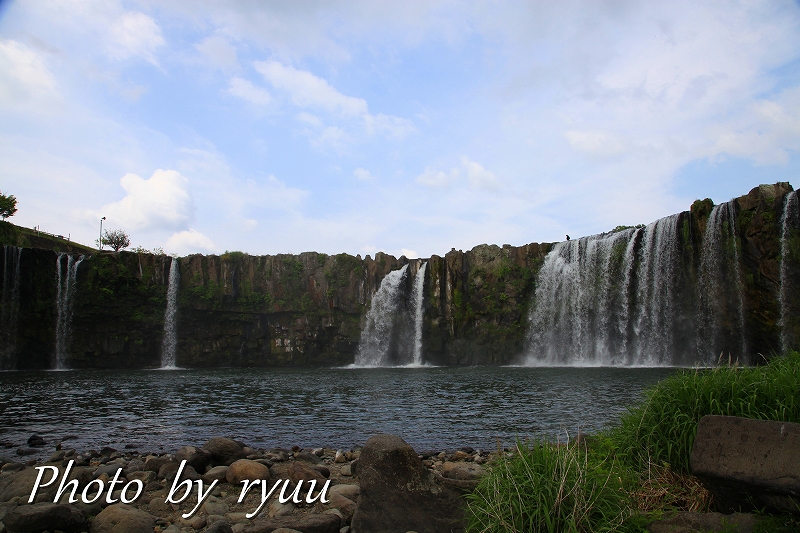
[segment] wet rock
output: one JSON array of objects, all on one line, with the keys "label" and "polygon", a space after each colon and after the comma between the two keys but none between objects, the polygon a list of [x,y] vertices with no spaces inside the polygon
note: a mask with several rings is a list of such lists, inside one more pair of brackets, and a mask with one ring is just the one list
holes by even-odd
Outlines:
[{"label": "wet rock", "polygon": [[311,453],[296,453],[295,456],[295,460],[302,461],[313,464],[318,464],[322,462],[320,458],[316,455]]},{"label": "wet rock", "polygon": [[321,473],[310,466],[301,462],[295,462],[291,464],[287,470],[287,474],[290,480],[295,484],[301,481],[316,481],[318,487],[325,483],[326,479]]},{"label": "wet rock", "polygon": [[248,526],[243,529],[243,533],[271,533],[281,528],[296,530],[302,533],[338,533],[341,526],[341,519],[337,516],[333,514],[319,513],[321,514],[310,514],[295,516],[287,516],[270,518],[266,517],[257,518]]},{"label": "wet rock", "polygon": [[163,465],[172,462],[172,459],[168,456],[149,456],[145,461],[145,469],[158,473]]},{"label": "wet rock", "polygon": [[228,468],[227,466],[218,466],[210,469],[201,477],[205,482],[210,483],[214,481],[225,482]]},{"label": "wet rock", "polygon": [[320,464],[321,465],[311,465],[311,468],[317,471],[322,474],[325,478],[329,478],[330,476],[330,469],[324,465]]},{"label": "wet rock", "polygon": [[27,442],[29,446],[35,447],[39,447],[46,446],[47,442],[40,436],[36,435],[32,435],[32,436],[28,438]]},{"label": "wet rock", "polygon": [[[0,502],[5,502],[17,497],[28,499],[37,479],[39,471],[33,468],[25,468],[0,478]],[[90,471],[81,467],[70,469],[68,480],[78,479],[79,487],[83,487],[94,478]],[[37,497],[41,497],[43,501],[53,501],[60,480],[45,487],[40,487],[37,491]],[[64,467],[60,466],[55,466],[58,470],[57,481],[63,477]],[[48,481],[53,472],[47,472],[41,483]]]},{"label": "wet rock", "polygon": [[358,485],[352,484],[341,484],[332,486],[329,490],[329,494],[337,493],[353,501],[356,501],[359,495],[360,489]]},{"label": "wet rock", "polygon": [[92,533],[151,533],[156,524],[156,518],[148,513],[144,511],[131,507],[125,504],[115,504],[107,507],[92,520],[90,531]]},{"label": "wet rock", "polygon": [[729,515],[724,515],[720,513],[704,513],[680,512],[668,518],[656,521],[650,524],[647,529],[649,533],[714,533],[718,532],[731,533],[751,533],[756,526],[757,518],[751,514],[736,513]]},{"label": "wet rock", "polygon": [[[94,478],[99,478],[102,474],[106,474],[109,478],[113,478],[117,471],[123,470],[123,465],[116,463],[110,463],[99,467],[94,473]],[[122,473],[119,474],[122,476]]]},{"label": "wet rock", "polygon": [[16,454],[20,456],[26,456],[35,454],[39,451],[33,448],[19,448],[16,450]]},{"label": "wet rock", "polygon": [[85,530],[86,518],[82,512],[72,505],[49,503],[36,503],[19,505],[10,510],[3,518],[3,523],[9,532],[39,532],[57,529],[66,532]]},{"label": "wet rock", "polygon": [[245,458],[247,454],[245,453],[241,444],[234,440],[222,437],[214,437],[203,446],[203,450],[209,452],[211,456],[211,461],[215,466],[220,465],[224,465],[228,466],[237,460]]},{"label": "wet rock", "polygon": [[360,482],[360,493],[352,521],[353,532],[360,533],[379,531],[386,533],[404,533],[408,531],[416,531],[420,533],[449,533],[463,530],[464,503],[458,492],[438,483],[433,473],[426,469],[412,447],[397,435],[378,435],[370,438],[365,445],[359,459],[358,473]]},{"label": "wet rock", "polygon": [[218,520],[209,526],[205,531],[207,533],[233,533],[232,529],[228,522],[224,520]]},{"label": "wet rock", "polygon": [[211,453],[206,450],[192,446],[182,446],[175,454],[175,461],[179,463],[184,460],[198,472],[204,472],[211,461]]},{"label": "wet rock", "polygon": [[479,480],[484,475],[485,471],[481,466],[473,463],[463,463],[445,462],[442,466],[441,475],[446,478],[461,480]]},{"label": "wet rock", "polygon": [[342,515],[343,523],[350,524],[356,506],[355,502],[345,497],[338,493],[330,493],[328,498],[329,500],[328,507],[338,509]]},{"label": "wet rock", "polygon": [[691,456],[692,471],[713,494],[716,507],[721,511],[752,510],[754,505],[781,511],[796,512],[800,505],[800,424],[722,416],[705,416],[700,420]]},{"label": "wet rock", "polygon": [[240,459],[231,464],[227,469],[226,476],[227,482],[234,485],[238,485],[244,480],[255,480],[257,479],[269,481],[270,477],[269,468],[263,464],[247,459]]}]

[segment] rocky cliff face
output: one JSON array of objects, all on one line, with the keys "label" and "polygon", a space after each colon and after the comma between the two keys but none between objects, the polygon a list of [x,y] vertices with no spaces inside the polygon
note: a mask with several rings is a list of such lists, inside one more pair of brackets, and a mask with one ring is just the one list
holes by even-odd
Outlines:
[{"label": "rocky cliff face", "polygon": [[[311,252],[294,255],[255,256],[234,252],[218,256],[194,255],[180,259],[180,285],[177,304],[177,365],[182,366],[255,366],[340,365],[353,363],[367,309],[384,276],[408,264],[408,278],[403,289],[410,295],[411,281],[425,260],[399,259],[380,253],[373,258],[341,254],[333,256]],[[441,365],[502,364],[518,361],[529,337],[529,311],[536,293],[537,275],[554,244],[531,244],[519,247],[480,245],[467,252],[454,250],[427,260],[423,294],[423,361]],[[171,257],[148,254],[101,252],[87,255],[77,270],[73,302],[60,312],[71,311],[71,337],[67,345],[68,367],[159,367]],[[731,307],[723,304],[720,319],[733,335],[744,335],[749,353],[777,353],[781,346],[781,299],[782,214],[790,185],[782,183],[758,187],[734,202],[735,242],[731,242],[739,264],[728,268],[731,277],[740,269],[743,292],[743,331]],[[60,251],[24,247],[15,256],[8,247],[25,244],[13,230],[0,228],[0,239],[6,247],[2,300],[3,315],[0,357],[5,368],[50,368],[54,364],[59,308],[58,302],[57,261]],[[704,237],[713,205],[707,200],[694,202],[690,211],[679,214],[680,291],[674,299],[687,309],[697,304]],[[792,254],[784,265],[800,265],[800,232],[793,229],[783,247]],[[689,314],[682,314],[676,332],[695,327]],[[800,338],[798,324],[791,324],[793,338]],[[800,295],[788,294],[794,306]]]}]

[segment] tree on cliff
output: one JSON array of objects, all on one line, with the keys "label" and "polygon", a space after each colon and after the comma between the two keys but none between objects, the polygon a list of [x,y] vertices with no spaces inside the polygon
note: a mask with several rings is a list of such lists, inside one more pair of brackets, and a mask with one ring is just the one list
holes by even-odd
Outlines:
[{"label": "tree on cliff", "polygon": [[101,240],[101,244],[109,246],[116,252],[131,245],[130,244],[130,240],[128,235],[122,230],[117,229],[110,232],[106,230],[104,235]]},{"label": "tree on cliff", "polygon": [[14,215],[18,209],[16,207],[17,201],[14,195],[5,195],[0,192],[0,216],[4,220],[9,217]]}]

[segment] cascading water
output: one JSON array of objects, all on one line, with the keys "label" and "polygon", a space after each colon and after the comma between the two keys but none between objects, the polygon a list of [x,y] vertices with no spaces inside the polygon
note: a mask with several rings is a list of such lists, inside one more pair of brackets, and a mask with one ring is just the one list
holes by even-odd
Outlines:
[{"label": "cascading water", "polygon": [[414,338],[413,365],[418,366],[422,366],[422,352],[423,344],[422,344],[424,301],[424,280],[427,263],[423,263],[416,275],[411,296],[411,300],[414,304]]},{"label": "cascading water", "polygon": [[629,267],[624,263],[633,259],[626,253],[635,231],[630,229],[621,232],[594,236],[558,243],[546,257],[539,274],[534,301],[530,317],[530,333],[528,342],[529,364],[562,365],[592,365],[621,363],[618,358],[623,352],[626,327],[620,311],[628,308],[626,273]]},{"label": "cascading water", "polygon": [[743,358],[747,351],[744,333],[744,289],[740,273],[739,258],[740,253],[736,229],[736,206],[734,200],[713,207],[706,224],[701,254],[699,278],[699,295],[700,301],[698,317],[698,352],[707,362],[714,361],[721,352],[735,358]]},{"label": "cascading water", "polygon": [[180,284],[180,272],[179,263],[177,259],[173,257],[170,265],[170,269],[167,294],[167,304],[164,319],[164,333],[162,343],[161,368],[170,369],[176,368],[176,350],[177,346],[176,325],[175,317],[177,308],[177,296]]},{"label": "cascading water", "polygon": [[783,351],[798,347],[798,332],[800,332],[800,301],[797,296],[800,292],[800,283],[797,279],[797,273],[800,266],[800,210],[796,190],[786,195],[781,223],[780,303],[781,311],[781,343]]},{"label": "cascading water", "polygon": [[682,280],[677,273],[680,269],[680,214],[658,220],[644,228],[630,229],[558,243],[548,254],[538,274],[535,295],[530,314],[530,327],[527,346],[527,365],[640,365],[645,366],[685,364],[681,351],[685,327],[676,304]]},{"label": "cascading water", "polygon": [[[63,252],[58,254],[56,265],[57,296],[56,301],[57,312],[55,358],[55,369],[60,370],[67,369],[67,359],[71,338],[71,327],[74,295],[76,288],[77,274],[80,263],[84,260],[85,256],[81,255],[76,262],[74,256]],[[66,269],[62,269],[62,259],[65,255],[67,259]]]},{"label": "cascading water", "polygon": [[2,311],[0,318],[0,370],[12,370],[16,368],[18,316],[19,308],[20,278],[20,267],[22,248],[4,244],[3,278],[2,293]]},{"label": "cascading water", "polygon": [[408,270],[408,265],[404,265],[400,270],[390,272],[382,280],[378,290],[372,298],[371,306],[365,318],[366,323],[361,335],[359,346],[355,361],[355,366],[387,366],[391,364],[390,357],[390,351],[396,326],[398,315],[402,307],[402,293],[400,289]]}]

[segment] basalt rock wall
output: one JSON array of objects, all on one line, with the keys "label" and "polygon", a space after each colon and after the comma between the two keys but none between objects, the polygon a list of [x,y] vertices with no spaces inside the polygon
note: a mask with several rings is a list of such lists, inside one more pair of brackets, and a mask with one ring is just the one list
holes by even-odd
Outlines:
[{"label": "basalt rock wall", "polygon": [[[427,261],[423,295],[423,361],[443,365],[502,364],[519,362],[529,337],[530,309],[536,294],[537,275],[554,244],[533,244],[518,246],[480,245],[466,252],[455,250],[420,261],[378,253],[375,258],[310,252],[297,255],[252,256],[234,251],[218,256],[193,255],[179,259],[180,277],[177,305],[177,365],[182,366],[289,366],[344,365],[354,361],[366,311],[384,276],[408,263],[407,292],[422,263]],[[130,252],[86,254],[77,271],[67,361],[68,367],[159,367],[171,260],[169,256]],[[782,213],[791,185],[781,183],[758,187],[734,201],[738,262],[729,272],[739,272],[743,289],[744,332],[738,332],[736,318],[726,311],[720,316],[733,335],[744,334],[750,354],[770,355],[781,350],[781,309]],[[16,369],[54,367],[58,288],[56,261],[60,252],[80,256],[80,252],[24,247],[20,252],[16,323],[3,322],[3,358]],[[674,297],[683,310],[696,308],[703,238],[713,204],[705,199],[678,216],[680,272],[675,273],[681,287]],[[791,229],[784,245],[791,265],[800,265],[800,229]],[[0,244],[20,246],[19,232],[0,227]],[[694,328],[694,317],[688,312],[676,316],[677,332]],[[12,283],[4,279],[3,306],[9,306]],[[800,304],[800,295],[791,294],[789,303]],[[800,339],[800,329],[788,337]],[[5,276],[15,268],[6,265]]]}]

